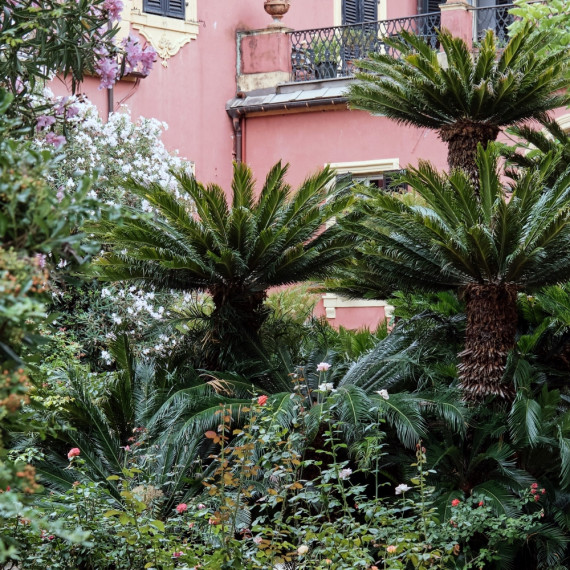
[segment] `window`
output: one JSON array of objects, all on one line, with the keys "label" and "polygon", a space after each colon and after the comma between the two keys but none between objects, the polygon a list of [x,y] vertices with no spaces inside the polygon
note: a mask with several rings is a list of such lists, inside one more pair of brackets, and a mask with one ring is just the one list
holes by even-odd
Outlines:
[{"label": "window", "polygon": [[184,45],[197,38],[199,33],[199,27],[197,12],[197,0],[130,0],[131,9],[125,9],[123,13],[123,20],[121,24],[126,27],[124,35],[128,34],[130,25],[142,35],[155,49],[164,67],[168,67],[168,60],[176,55]]},{"label": "window", "polygon": [[438,12],[440,11],[439,4],[443,3],[443,0],[423,0],[422,5],[422,13],[431,13]]},{"label": "window", "polygon": [[143,0],[143,10],[145,13],[158,15],[185,20],[185,0]]},{"label": "window", "polygon": [[342,5],[342,24],[345,25],[355,24],[363,22],[373,22],[378,20],[378,0],[343,0]]},{"label": "window", "polygon": [[408,188],[407,184],[393,185],[395,177],[405,172],[401,170],[387,170],[382,172],[370,173],[347,172],[337,175],[337,182],[340,183],[351,181],[367,186],[374,187],[392,192],[406,192]]}]

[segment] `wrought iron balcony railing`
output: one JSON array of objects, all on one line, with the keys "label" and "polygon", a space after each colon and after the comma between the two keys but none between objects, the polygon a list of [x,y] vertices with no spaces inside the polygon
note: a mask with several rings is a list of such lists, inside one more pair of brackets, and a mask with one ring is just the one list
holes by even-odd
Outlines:
[{"label": "wrought iron balcony railing", "polygon": [[349,25],[291,32],[292,57],[292,80],[296,82],[341,77],[351,77],[354,73],[353,61],[364,57],[370,53],[392,53],[392,49],[383,42],[384,38],[396,36],[404,29],[424,38],[433,48],[437,47],[437,36],[441,23],[440,12],[435,12],[411,17]]},{"label": "wrought iron balcony railing", "polygon": [[[509,11],[517,6],[513,3],[477,8],[472,8],[475,14],[474,19],[474,41],[481,41],[489,29],[494,31],[499,44],[504,44],[508,42],[509,38],[509,26],[518,18]],[[536,0],[529,2],[532,4],[545,4],[544,0]]]},{"label": "wrought iron balcony railing", "polygon": [[475,16],[474,20],[476,28],[475,40],[480,41],[489,29],[493,30],[500,44],[508,42],[508,27],[514,22],[515,17],[508,11],[515,7],[514,3],[494,6],[478,8],[474,8]]}]

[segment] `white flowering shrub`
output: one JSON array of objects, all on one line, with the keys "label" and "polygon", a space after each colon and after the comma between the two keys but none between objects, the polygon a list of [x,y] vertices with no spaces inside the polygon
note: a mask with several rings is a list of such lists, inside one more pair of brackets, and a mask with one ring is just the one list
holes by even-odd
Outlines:
[{"label": "white flowering shrub", "polygon": [[[156,183],[171,190],[177,197],[181,198],[173,171],[183,171],[193,174],[193,164],[168,151],[160,138],[167,125],[155,119],[140,118],[134,122],[126,106],[120,113],[113,113],[106,123],[102,120],[97,109],[91,102],[71,97],[57,98],[46,90],[42,97],[52,100],[54,107],[60,109],[63,120],[48,132],[42,128],[37,129],[36,144],[40,147],[48,147],[54,144],[48,135],[61,136],[63,158],[51,175],[51,183],[59,201],[69,198],[73,199],[78,179],[86,176],[94,180],[88,196],[99,206],[89,212],[93,221],[103,216],[118,217],[129,213],[124,207],[137,206],[150,213],[152,209],[147,202],[129,191],[126,182],[130,177],[149,183]],[[106,366],[112,364],[107,345],[120,331],[129,335],[142,354],[152,356],[167,356],[176,342],[173,334],[147,334],[171,314],[167,307],[184,302],[179,295],[141,290],[129,284],[117,284],[107,285],[73,278],[79,261],[71,256],[67,259],[53,260],[57,283],[53,290],[54,309],[61,313],[56,325],[65,328],[72,338],[82,344],[84,357],[94,364]],[[192,209],[190,199],[187,208]]]},{"label": "white flowering shrub", "polygon": [[[176,196],[180,197],[172,170],[183,170],[193,174],[193,164],[168,151],[160,139],[162,132],[168,128],[167,124],[154,119],[140,117],[137,121],[133,121],[128,108],[124,106],[121,112],[111,114],[107,122],[103,122],[96,107],[91,102],[68,98],[54,98],[55,106],[66,107],[66,120],[60,128],[66,139],[63,149],[65,156],[54,180],[57,190],[64,193],[71,191],[75,185],[77,176],[85,174],[96,178],[91,196],[109,205],[132,205],[138,200],[124,188],[124,183],[130,176],[148,183],[154,182],[171,189]],[[36,140],[40,146],[50,144],[43,131],[39,131]],[[48,90],[44,96],[51,97]]]}]

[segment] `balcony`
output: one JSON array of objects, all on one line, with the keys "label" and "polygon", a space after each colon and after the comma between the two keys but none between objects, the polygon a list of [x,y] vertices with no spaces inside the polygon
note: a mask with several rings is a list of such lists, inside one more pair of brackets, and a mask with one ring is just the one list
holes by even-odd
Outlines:
[{"label": "balcony", "polygon": [[384,38],[398,36],[402,30],[406,30],[424,38],[427,43],[434,48],[437,47],[437,32],[441,26],[441,13],[435,12],[411,17],[358,24],[290,32],[292,78],[293,82],[297,82],[344,77],[351,77],[354,73],[353,61],[363,58],[372,52],[392,54],[393,50],[383,42]]},{"label": "balcony", "polygon": [[474,24],[476,30],[474,36],[475,41],[481,41],[489,29],[494,31],[499,43],[504,45],[508,40],[508,27],[514,22],[515,17],[508,11],[517,6],[514,4],[502,5],[477,8],[474,9]]}]

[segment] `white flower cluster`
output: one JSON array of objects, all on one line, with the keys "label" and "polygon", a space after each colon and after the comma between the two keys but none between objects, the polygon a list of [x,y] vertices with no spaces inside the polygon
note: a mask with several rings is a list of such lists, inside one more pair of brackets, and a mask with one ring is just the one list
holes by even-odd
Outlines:
[{"label": "white flower cluster", "polygon": [[[171,311],[164,307],[181,303],[196,302],[196,297],[189,293],[182,294],[172,291],[168,294],[159,294],[152,291],[146,291],[131,285],[118,283],[100,290],[100,298],[112,303],[113,311],[108,314],[114,326],[119,326],[130,335],[139,338],[140,352],[146,356],[168,356],[177,344],[180,335],[173,335],[159,334],[150,344],[142,342],[141,338],[153,323],[159,322],[171,316]],[[117,336],[112,332],[106,335],[108,339],[113,340]]]},{"label": "white flower cluster", "polygon": [[[76,186],[78,175],[86,174],[92,176],[98,174],[98,178],[90,195],[110,205],[124,201],[131,205],[135,197],[125,195],[125,191],[119,186],[129,175],[144,183],[156,183],[173,192],[177,197],[181,198],[177,182],[171,171],[183,170],[189,174],[193,173],[192,163],[179,157],[177,153],[171,154],[160,139],[162,132],[168,128],[167,124],[155,119],[141,117],[134,123],[126,105],[119,112],[111,114],[108,121],[104,124],[97,109],[90,101],[67,98],[66,105],[71,103],[76,111],[74,116],[68,118],[67,143],[64,148],[66,158],[62,161],[61,178],[56,181],[61,191],[69,191]],[[43,94],[44,99],[57,103],[60,98],[56,98],[47,90]],[[144,200],[140,206],[147,211],[151,211],[151,206]],[[41,135],[38,139],[39,146],[45,144]]]}]

